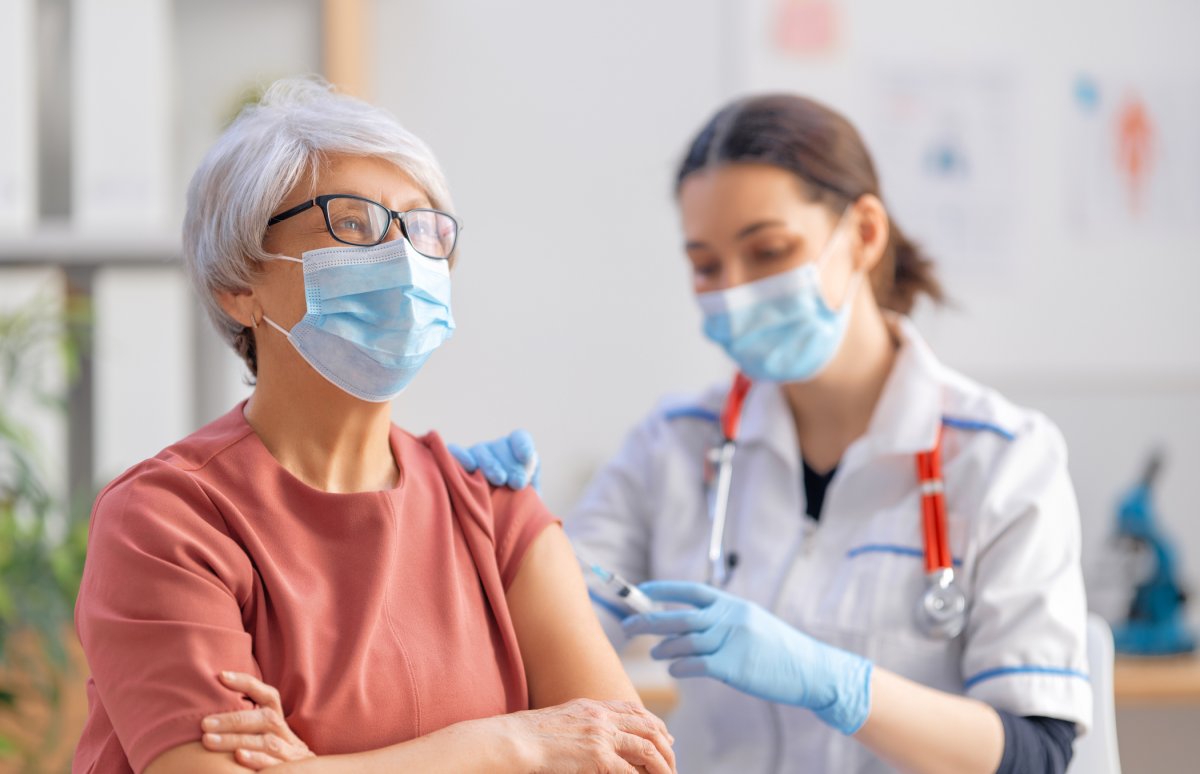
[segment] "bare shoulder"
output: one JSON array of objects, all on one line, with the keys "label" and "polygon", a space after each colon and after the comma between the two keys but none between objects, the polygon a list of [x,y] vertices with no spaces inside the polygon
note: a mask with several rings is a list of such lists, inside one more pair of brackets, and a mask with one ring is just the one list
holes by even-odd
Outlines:
[{"label": "bare shoulder", "polygon": [[245,774],[246,769],[239,765],[230,754],[212,752],[204,749],[200,742],[191,742],[170,749],[155,758],[145,769],[145,774]]},{"label": "bare shoulder", "polygon": [[560,526],[554,525],[542,531],[531,545],[508,593],[508,602],[527,675],[531,707],[547,707],[577,698],[616,699],[638,702],[638,698],[590,605],[585,584],[570,544]]}]

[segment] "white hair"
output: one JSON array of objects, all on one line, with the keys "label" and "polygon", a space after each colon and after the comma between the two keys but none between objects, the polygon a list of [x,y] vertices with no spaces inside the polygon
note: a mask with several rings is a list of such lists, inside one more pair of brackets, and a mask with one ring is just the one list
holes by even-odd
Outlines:
[{"label": "white hair", "polygon": [[334,90],[323,78],[284,78],[272,84],[257,103],[245,107],[206,155],[190,181],[183,227],[183,258],[189,276],[219,334],[246,360],[251,372],[257,371],[252,334],[223,310],[217,300],[216,292],[247,290],[262,262],[276,257],[262,248],[268,221],[286,196],[306,178],[314,181],[321,162],[331,154],[378,157],[394,163],[421,187],[434,208],[453,211],[444,173],[427,145],[400,125],[391,113]]}]

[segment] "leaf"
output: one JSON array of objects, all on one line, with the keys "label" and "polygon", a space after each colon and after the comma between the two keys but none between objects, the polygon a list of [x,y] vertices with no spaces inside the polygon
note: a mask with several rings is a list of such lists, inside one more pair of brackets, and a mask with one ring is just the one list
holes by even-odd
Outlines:
[{"label": "leaf", "polygon": [[[87,305],[49,293],[18,310],[0,313],[0,664],[21,660],[19,649],[10,646],[32,633],[42,642],[38,659],[48,658],[56,665],[69,661],[60,634],[71,621],[86,549],[87,507],[69,502],[47,474],[46,460],[26,410],[65,412],[67,406],[54,361],[60,357],[69,381],[78,377],[80,357],[91,347],[92,314]],[[0,705],[11,706],[15,699],[11,685],[0,684]],[[35,689],[49,699],[57,689],[52,681],[36,680]],[[0,739],[0,756],[15,749],[11,740]]]}]

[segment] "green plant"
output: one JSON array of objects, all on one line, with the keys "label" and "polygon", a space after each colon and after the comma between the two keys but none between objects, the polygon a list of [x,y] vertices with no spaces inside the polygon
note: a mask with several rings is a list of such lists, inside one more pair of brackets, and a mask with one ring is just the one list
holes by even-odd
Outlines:
[{"label": "green plant", "polygon": [[72,618],[86,547],[86,511],[67,502],[47,476],[44,453],[38,438],[35,419],[65,415],[65,388],[75,376],[85,332],[89,329],[89,311],[80,304],[42,297],[14,311],[0,312],[0,714],[20,715],[25,705],[33,701],[51,710],[42,738],[34,743],[0,733],[0,759],[17,757],[31,771],[44,751],[57,744],[60,677],[70,663],[62,638]]}]

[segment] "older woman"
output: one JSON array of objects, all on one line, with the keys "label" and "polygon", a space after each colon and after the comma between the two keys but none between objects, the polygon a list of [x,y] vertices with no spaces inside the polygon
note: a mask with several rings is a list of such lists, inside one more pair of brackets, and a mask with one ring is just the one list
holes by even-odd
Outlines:
[{"label": "older woman", "polygon": [[76,753],[75,771],[221,772],[258,768],[290,758],[315,771],[573,771],[584,769],[671,771],[674,762],[664,726],[643,709],[592,613],[568,541],[533,492],[498,489],[460,471],[436,433],[416,438],[392,424],[390,404],[453,331],[449,272],[458,232],[442,173],[427,147],[384,112],[307,79],[276,83],[226,131],[192,178],[184,229],[184,254],[191,278],[217,327],[257,378],[253,395],[226,415],[121,475],[97,497],[76,623],[91,669],[89,719]]}]

